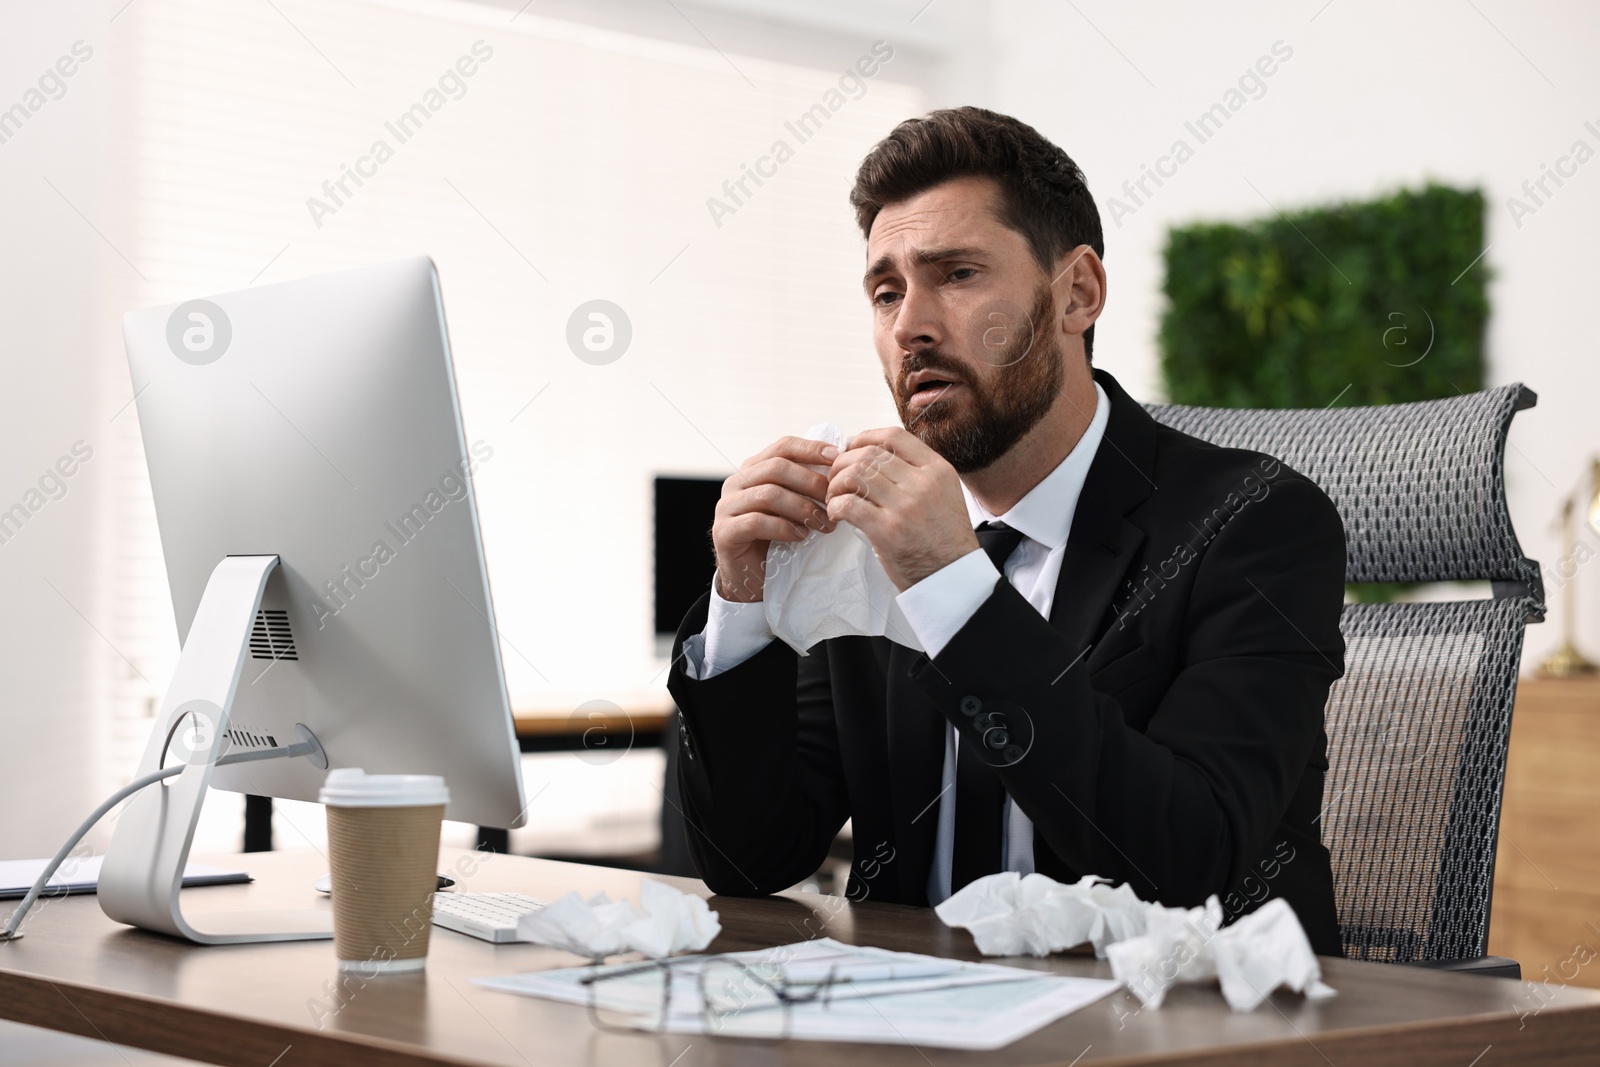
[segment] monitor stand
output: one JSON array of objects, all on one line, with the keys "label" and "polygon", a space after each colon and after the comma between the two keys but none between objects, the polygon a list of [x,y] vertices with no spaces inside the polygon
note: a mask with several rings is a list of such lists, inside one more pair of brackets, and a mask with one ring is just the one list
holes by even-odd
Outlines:
[{"label": "monitor stand", "polygon": [[[224,753],[229,718],[248,649],[248,639],[270,574],[280,561],[277,555],[227,556],[215,568],[204,591],[137,774],[151,774],[179,760],[188,764],[180,774],[135,793],[121,813],[101,868],[97,893],[103,912],[113,920],[207,945],[331,938],[332,910],[211,912],[185,917],[178,896],[197,821],[217,761]],[[262,758],[303,756],[322,768],[328,764],[311,730],[298,725],[295,745],[262,753]]]}]

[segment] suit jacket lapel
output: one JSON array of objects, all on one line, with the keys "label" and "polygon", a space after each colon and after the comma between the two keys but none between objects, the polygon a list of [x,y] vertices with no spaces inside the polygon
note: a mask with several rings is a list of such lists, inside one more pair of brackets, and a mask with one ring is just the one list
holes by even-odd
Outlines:
[{"label": "suit jacket lapel", "polygon": [[[1112,404],[1108,425],[1080,494],[1054,594],[1049,621],[1061,633],[1077,658],[1070,669],[1084,669],[1116,591],[1144,540],[1145,532],[1127,516],[1153,493],[1156,424],[1140,404],[1130,398],[1109,374],[1096,370],[1095,375]],[[1036,826],[1034,845],[1035,870],[1059,881],[1072,882],[1086,873],[1070,869],[1053,852]]]},{"label": "suit jacket lapel", "polygon": [[1098,370],[1094,374],[1112,403],[1109,421],[1077,503],[1052,604],[1050,621],[1074,651],[1083,650],[1080,660],[1087,659],[1089,643],[1095,639],[1116,592],[1145,536],[1144,531],[1126,517],[1152,493],[1156,425],[1142,407],[1128,396],[1110,375]]}]

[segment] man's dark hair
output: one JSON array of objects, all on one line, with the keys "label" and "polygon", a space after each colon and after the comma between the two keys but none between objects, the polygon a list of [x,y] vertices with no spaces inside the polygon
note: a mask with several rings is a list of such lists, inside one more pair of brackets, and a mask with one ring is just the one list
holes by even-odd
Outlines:
[{"label": "man's dark hair", "polygon": [[[1100,215],[1080,169],[1066,153],[1024,122],[976,106],[932,111],[924,117],[905,120],[867,154],[858,170],[850,196],[863,237],[868,236],[876,216],[885,205],[906,200],[951,179],[974,176],[990,178],[999,184],[999,221],[1026,237],[1034,260],[1048,276],[1061,255],[1080,245],[1088,245],[1103,259],[1104,247]],[[1083,335],[1086,356],[1092,357],[1093,325]]]}]

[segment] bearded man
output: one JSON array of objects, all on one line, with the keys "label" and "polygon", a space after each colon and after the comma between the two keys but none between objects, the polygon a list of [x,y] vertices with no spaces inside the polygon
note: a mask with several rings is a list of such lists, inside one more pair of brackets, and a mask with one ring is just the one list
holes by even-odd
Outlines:
[{"label": "bearded man", "polygon": [[[1327,761],[1322,707],[1342,669],[1343,526],[1330,500],[1314,485],[1267,455],[1215,447],[1157,424],[1092,358],[1094,326],[1107,298],[1100,217],[1080,170],[1063,151],[1017,119],[964,107],[903,122],[862,161],[850,198],[867,245],[864,293],[872,308],[874,344],[903,425],[858,433],[843,450],[789,436],[772,443],[726,480],[712,531],[717,577],[679,629],[669,687],[681,711],[676,765],[691,854],[704,881],[719,894],[777,893],[815,873],[845,821],[851,819],[855,856],[848,896],[917,905],[937,904],[976,877],[1007,870],[1073,881],[1088,873],[1130,884],[1143,899],[1190,907],[1218,894],[1230,920],[1277,896],[1291,904],[1319,954],[1342,954],[1330,865],[1318,831]],[[924,653],[872,637],[835,637],[801,657],[767,632],[761,599],[767,547],[845,522],[864,533],[891,580]]]}]

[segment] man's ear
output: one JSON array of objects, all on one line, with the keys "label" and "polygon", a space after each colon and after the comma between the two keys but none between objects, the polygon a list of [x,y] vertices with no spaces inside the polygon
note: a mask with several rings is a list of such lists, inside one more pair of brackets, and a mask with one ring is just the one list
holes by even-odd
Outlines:
[{"label": "man's ear", "polygon": [[1058,333],[1058,340],[1065,341],[1070,337],[1080,338],[1096,321],[1103,311],[1106,294],[1106,276],[1101,259],[1089,245],[1081,245],[1060,256],[1055,266],[1052,287],[1057,317],[1054,327]]}]

